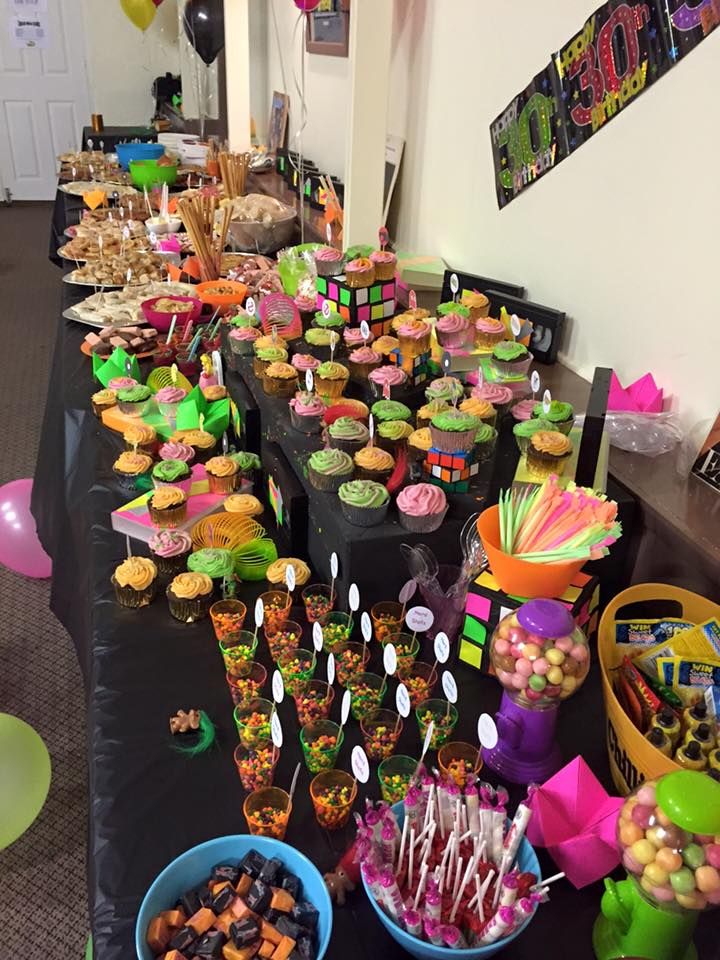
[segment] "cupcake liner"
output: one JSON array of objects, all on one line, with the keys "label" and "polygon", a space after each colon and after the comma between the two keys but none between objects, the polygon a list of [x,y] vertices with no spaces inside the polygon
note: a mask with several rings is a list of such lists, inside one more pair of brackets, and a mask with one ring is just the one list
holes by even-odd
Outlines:
[{"label": "cupcake liner", "polygon": [[512,362],[499,360],[492,356],[491,364],[499,376],[509,378],[520,378],[526,375],[532,363],[533,357],[529,353],[528,356],[517,361]]},{"label": "cupcake liner", "polygon": [[432,425],[431,422],[430,427],[433,446],[443,452],[452,453],[459,451],[468,452],[473,448],[475,441],[476,429],[472,429],[463,431],[443,431]]},{"label": "cupcake liner", "polygon": [[198,464],[203,464],[216,455],[217,443],[214,443],[212,447],[205,449],[193,446],[195,453],[195,455],[193,463]]},{"label": "cupcake liner", "polygon": [[256,377],[260,379],[263,379],[265,371],[270,364],[271,361],[264,361],[254,356],[253,359],[253,371]]},{"label": "cupcake liner", "polygon": [[138,402],[117,401],[118,410],[127,416],[135,418],[141,418],[147,411],[151,402],[151,398]]},{"label": "cupcake liner", "polygon": [[497,439],[497,433],[490,439],[475,445],[475,453],[477,462],[485,462],[491,459],[494,455]]},{"label": "cupcake liner", "polygon": [[152,523],[157,527],[169,529],[175,528],[186,519],[187,513],[187,501],[174,507],[157,511],[149,500],[148,502],[148,509]]},{"label": "cupcake liner", "polygon": [[124,489],[130,491],[135,491],[137,488],[137,481],[141,478],[146,478],[150,476],[150,471],[139,474],[126,474],[114,469],[113,471],[117,479],[120,486]]},{"label": "cupcake liner", "polygon": [[168,482],[169,481],[160,481],[153,477],[153,484],[154,488],[158,489],[162,487],[176,487],[183,491],[187,495],[189,496],[193,481],[192,475],[180,480]]},{"label": "cupcake liner", "polygon": [[496,344],[500,342],[505,338],[506,334],[501,331],[496,334],[485,332],[480,332],[475,329],[475,344],[477,348],[487,350],[493,350]]},{"label": "cupcake liner", "polygon": [[341,485],[352,477],[352,473],[339,475],[329,475],[321,474],[308,464],[308,476],[313,487],[319,491],[336,493]]},{"label": "cupcake liner", "polygon": [[490,302],[488,301],[484,306],[478,307],[468,307],[470,314],[470,320],[473,322],[478,319],[489,317],[490,307]]},{"label": "cupcake liner", "polygon": [[436,327],[436,335],[440,346],[449,349],[460,349],[467,346],[474,332],[472,326],[468,326],[466,330],[448,333],[441,331]]},{"label": "cupcake liner", "polygon": [[109,409],[114,406],[117,406],[115,401],[111,403],[97,404],[91,401],[93,412],[98,419],[101,419],[102,411]]},{"label": "cupcake liner", "polygon": [[350,372],[350,377],[355,380],[360,381],[367,381],[369,374],[381,364],[381,360],[371,363],[357,363],[351,360],[348,360],[348,365]]},{"label": "cupcake liner", "polygon": [[153,457],[157,452],[159,447],[159,441],[156,439],[147,443],[134,445],[125,441],[125,449],[130,452],[134,451],[136,445],[138,453],[145,453]]},{"label": "cupcake liner", "polygon": [[[301,352],[309,354],[321,362],[329,361],[331,357],[330,345],[314,345],[305,341]],[[340,343],[337,343],[335,349],[335,356],[338,355]]]},{"label": "cupcake liner", "polygon": [[514,435],[515,440],[520,451],[521,455],[525,455],[527,451],[529,445],[530,437],[522,437]]},{"label": "cupcake liner", "polygon": [[565,436],[569,436],[570,433],[574,424],[574,416],[568,420],[560,422],[552,422],[553,429],[565,435]]},{"label": "cupcake liner", "polygon": [[407,447],[407,438],[393,439],[383,437],[379,435],[376,435],[375,440],[375,444],[380,448],[390,453],[395,458],[399,450]]},{"label": "cupcake liner", "polygon": [[442,524],[448,510],[448,504],[441,512],[424,516],[412,516],[398,509],[400,523],[403,528],[412,533],[423,534],[436,531]]},{"label": "cupcake liner", "polygon": [[187,571],[187,559],[192,551],[190,550],[178,555],[166,557],[157,554],[151,550],[151,556],[158,570],[159,577],[168,578],[172,578],[178,574]]},{"label": "cupcake liner", "polygon": [[237,488],[239,481],[239,473],[237,472],[231,476],[221,477],[215,476],[206,472],[209,486],[209,492],[212,494],[229,494],[234,492]]},{"label": "cupcake liner", "polygon": [[319,259],[315,259],[316,271],[318,276],[325,277],[330,277],[342,275],[345,259],[342,257],[337,260],[331,261]]},{"label": "cupcake liner", "polygon": [[289,407],[290,417],[292,427],[304,434],[310,435],[319,433],[321,429],[322,415],[298,415],[293,407]]},{"label": "cupcake liner", "polygon": [[348,287],[355,289],[370,287],[373,283],[375,279],[375,271],[373,267],[368,269],[359,271],[353,271],[345,274],[345,282]]},{"label": "cupcake liner", "polygon": [[529,445],[526,454],[526,464],[528,473],[531,478],[538,480],[544,480],[553,473],[559,476],[563,473],[567,461],[570,457],[570,453],[564,455],[560,457],[549,457],[548,455],[535,452],[533,447]]},{"label": "cupcake liner", "polygon": [[350,524],[363,527],[368,527],[380,524],[384,522],[389,508],[389,501],[378,507],[363,508],[346,504],[340,500],[340,504],[343,515]]},{"label": "cupcake liner", "polygon": [[205,596],[201,596],[191,599],[179,598],[174,595],[169,586],[166,591],[170,614],[176,619],[182,622],[188,623],[192,623],[207,617],[209,612],[210,607],[214,601],[214,597],[212,593]]},{"label": "cupcake liner", "polygon": [[113,574],[111,579],[115,592],[117,602],[124,607],[136,609],[149,605],[153,600],[157,591],[157,578],[155,578],[149,586],[141,591],[136,590],[130,586],[120,586]]},{"label": "cupcake liner", "polygon": [[263,375],[262,380],[263,391],[266,395],[281,398],[292,398],[297,390],[298,383],[297,378],[284,378],[270,377]]},{"label": "cupcake liner", "polygon": [[360,449],[367,445],[367,439],[356,440],[335,438],[328,431],[327,438],[327,442],[330,447],[344,451],[352,456]]},{"label": "cupcake liner", "polygon": [[392,474],[392,469],[380,470],[373,470],[356,466],[355,468],[354,479],[363,479],[376,481],[384,485]]},{"label": "cupcake liner", "polygon": [[168,419],[175,419],[177,414],[177,410],[180,404],[178,403],[158,403],[159,412]]},{"label": "cupcake liner", "polygon": [[327,397],[331,399],[336,399],[342,396],[348,379],[340,378],[331,380],[320,377],[315,374],[315,387],[318,394],[322,397]]},{"label": "cupcake liner", "polygon": [[424,461],[428,452],[410,443],[408,443],[407,449],[409,461],[414,463]]},{"label": "cupcake liner", "polygon": [[394,279],[397,267],[397,261],[386,263],[378,263],[373,261],[374,263],[375,281],[381,281],[386,282]]},{"label": "cupcake liner", "polygon": [[430,343],[431,337],[430,333],[420,339],[404,336],[400,333],[398,333],[399,348],[402,358],[414,358],[430,350]]}]

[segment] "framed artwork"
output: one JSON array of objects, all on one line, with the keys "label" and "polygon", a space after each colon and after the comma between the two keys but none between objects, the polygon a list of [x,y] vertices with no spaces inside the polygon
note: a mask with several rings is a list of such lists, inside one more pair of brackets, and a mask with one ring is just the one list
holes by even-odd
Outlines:
[{"label": "framed artwork", "polygon": [[699,478],[720,493],[720,414],[716,419],[708,435],[692,468],[692,474]]},{"label": "framed artwork", "polygon": [[286,146],[289,102],[289,95],[275,91],[273,93],[268,131],[268,149],[271,154]]},{"label": "framed artwork", "polygon": [[308,26],[306,37],[306,49],[308,53],[331,56],[348,57],[349,35],[349,14],[350,0],[322,0],[317,9],[307,14]]}]

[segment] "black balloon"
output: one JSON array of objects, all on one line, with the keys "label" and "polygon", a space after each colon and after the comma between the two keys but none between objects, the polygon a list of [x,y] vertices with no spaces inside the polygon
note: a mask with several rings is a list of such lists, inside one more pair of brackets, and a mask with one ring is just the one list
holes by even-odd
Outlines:
[{"label": "black balloon", "polygon": [[183,23],[185,32],[189,41],[203,61],[209,66],[213,63],[224,45],[224,23],[223,0],[187,0],[183,14]]}]

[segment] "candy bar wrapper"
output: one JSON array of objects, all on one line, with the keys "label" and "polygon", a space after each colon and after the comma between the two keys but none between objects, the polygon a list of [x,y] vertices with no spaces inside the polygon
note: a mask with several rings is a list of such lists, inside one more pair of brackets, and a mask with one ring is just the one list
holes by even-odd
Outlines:
[{"label": "candy bar wrapper", "polygon": [[668,641],[675,635],[693,627],[691,623],[678,619],[669,618],[664,620],[656,620],[652,619],[641,621],[622,620],[616,621],[615,634],[615,643],[623,647],[623,652],[632,657],[653,646]]},{"label": "candy bar wrapper", "polygon": [[720,660],[710,660],[694,659],[684,656],[660,657],[657,662],[659,679],[676,693],[687,707],[704,697],[712,716],[718,716],[718,704],[720,700]]}]

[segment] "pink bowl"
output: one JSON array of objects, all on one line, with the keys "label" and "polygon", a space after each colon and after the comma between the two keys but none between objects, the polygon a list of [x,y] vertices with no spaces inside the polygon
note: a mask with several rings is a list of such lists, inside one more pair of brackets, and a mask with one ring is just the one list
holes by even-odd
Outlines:
[{"label": "pink bowl", "polygon": [[199,317],[203,306],[202,301],[193,297],[176,295],[166,295],[148,299],[141,303],[141,310],[147,322],[160,332],[165,333],[169,331],[173,314],[169,312],[158,312],[153,309],[155,303],[161,299],[168,299],[181,302],[190,302],[193,306],[191,311],[177,314],[176,329],[184,329],[189,317],[194,324]]}]

